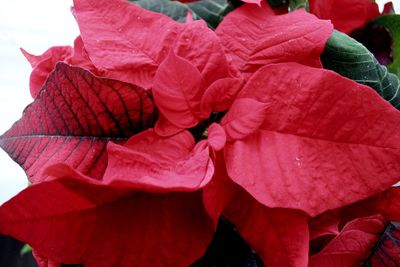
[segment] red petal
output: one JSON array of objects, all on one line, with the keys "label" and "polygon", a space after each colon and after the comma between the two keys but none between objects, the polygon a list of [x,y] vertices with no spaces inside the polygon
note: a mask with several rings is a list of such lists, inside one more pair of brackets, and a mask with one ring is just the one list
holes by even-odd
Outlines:
[{"label": "red petal", "polygon": [[250,98],[238,98],[233,104],[226,116],[222,119],[221,124],[225,129],[228,141],[239,140],[244,138],[255,132],[261,125],[264,121],[265,115],[268,108],[269,104],[264,103]]},{"label": "red petal", "polygon": [[30,63],[33,69],[30,78],[30,91],[33,98],[35,98],[38,94],[47,79],[50,72],[54,69],[57,62],[66,60],[72,56],[73,52],[73,48],[70,46],[55,46],[50,48],[40,56],[35,56],[30,54],[21,48],[21,50],[24,55]]},{"label": "red petal", "polygon": [[311,240],[325,236],[335,236],[340,233],[339,232],[339,225],[340,221],[338,212],[327,211],[326,213],[322,214],[321,215],[314,218],[310,219],[309,225],[310,231],[310,238]]},{"label": "red petal", "polygon": [[67,62],[68,63],[75,66],[79,66],[94,73],[94,74],[99,75],[101,74],[95,67],[91,61],[84,46],[81,36],[79,36],[75,39],[74,44],[74,52],[71,58],[68,59]]},{"label": "red petal", "polygon": [[385,221],[381,216],[377,215],[376,216],[366,217],[355,220],[346,225],[338,236],[329,243],[321,252],[316,255],[311,257],[309,267],[328,267],[351,266],[357,266],[368,257],[370,250],[378,240],[380,235],[385,229]]},{"label": "red petal", "polygon": [[201,116],[207,118],[212,111],[220,112],[225,111],[230,107],[236,96],[242,87],[244,82],[241,78],[224,78],[216,81],[207,88],[202,97],[201,102]]},{"label": "red petal", "polygon": [[85,46],[94,64],[103,72],[105,76],[114,78],[139,85],[145,88],[151,88],[154,76],[159,65],[168,54],[169,50],[173,48],[177,55],[187,59],[200,70],[207,86],[217,79],[225,77],[233,71],[229,66],[222,47],[214,32],[208,28],[204,22],[198,21],[191,23],[180,24],[161,14],[148,11],[125,1],[119,0],[92,0],[84,1],[74,0],[75,12]]},{"label": "red petal", "polygon": [[226,168],[222,152],[217,152],[215,159],[215,169],[214,176],[210,183],[203,189],[203,199],[205,208],[212,219],[213,217],[215,226],[217,226],[218,220],[223,211],[231,200],[236,190],[235,184],[231,180],[227,175]]},{"label": "red petal", "polygon": [[159,63],[159,54],[164,53],[164,58],[168,51],[165,51],[165,43],[170,43],[174,40],[170,39],[176,34],[178,28],[178,24],[168,17],[163,15],[147,11],[132,4],[127,1],[117,0],[90,0],[84,1],[74,0],[74,6],[75,14],[86,49],[94,64],[108,77],[114,78],[140,85],[145,88],[151,87],[151,80],[154,75]]},{"label": "red petal", "polygon": [[339,228],[340,220],[339,211],[335,210],[336,211],[328,211],[314,218],[309,219],[310,243],[310,255],[314,255],[319,252],[335,237],[339,234]]},{"label": "red petal", "polygon": [[311,215],[316,215],[326,210],[340,207],[373,195],[386,189],[400,179],[400,132],[398,128],[400,124],[400,113],[370,88],[356,83],[333,72],[309,67],[295,63],[271,65],[264,67],[255,74],[240,93],[239,98],[254,98],[258,101],[271,103],[263,124],[257,132],[242,140],[225,144],[225,156],[228,172],[231,178],[247,190],[259,201],[268,207],[282,207],[300,209]]},{"label": "red petal", "polygon": [[156,104],[162,114],[173,124],[180,128],[190,128],[194,126],[199,122],[200,100],[203,93],[201,90],[202,80],[200,72],[187,60],[177,56],[172,51],[158,69],[154,79],[153,94]]},{"label": "red petal", "polygon": [[213,150],[215,151],[219,151],[222,150],[225,145],[226,141],[226,135],[224,130],[220,125],[216,123],[213,123],[209,126],[208,131],[208,142]]},{"label": "red petal", "polygon": [[379,8],[377,4],[369,0],[310,0],[309,3],[310,8],[310,12],[314,14],[318,17],[322,19],[330,19],[336,29],[345,33],[349,34],[354,30],[363,26],[369,21],[379,16]]},{"label": "red petal", "polygon": [[47,166],[56,163],[63,162],[95,178],[101,178],[107,163],[107,156],[105,152],[106,144],[111,140],[118,142],[125,140],[133,134],[149,128],[154,122],[154,104],[147,92],[136,86],[113,80],[98,78],[85,70],[59,63],[48,79],[43,89],[32,104],[26,108],[22,118],[8,131],[0,138],[0,146],[18,163],[23,167],[32,182],[37,182],[47,178],[42,175],[42,170]]},{"label": "red petal", "polygon": [[210,29],[205,21],[201,20],[198,20],[191,23],[187,23],[183,24],[174,44],[173,47],[175,54],[186,59],[192,63],[200,72],[204,81],[204,88],[209,87],[214,82],[220,79],[228,77],[238,77],[239,75],[238,70],[232,66],[226,57],[224,48],[215,32]]},{"label": "red petal", "polygon": [[43,254],[57,262],[68,264],[75,264],[80,263],[86,266],[96,266],[101,267],[118,266],[122,267],[135,266],[147,266],[162,267],[166,266],[187,267],[203,254],[212,237],[214,229],[212,222],[204,210],[200,192],[190,193],[153,194],[127,191],[100,184],[95,181],[81,181],[74,179],[61,178],[56,180],[44,182],[29,187],[4,205],[0,207],[0,232],[7,234],[30,244]]},{"label": "red petal", "polygon": [[271,209],[264,206],[251,197],[242,190],[238,190],[238,194],[233,197],[231,202],[223,214],[235,224],[243,238],[248,241],[250,245],[262,258],[265,265],[266,266],[306,267],[308,260],[308,251],[309,237],[307,221],[307,216],[303,213],[286,209]]},{"label": "red petal", "polygon": [[156,124],[154,128],[155,131],[159,136],[166,137],[174,135],[185,129],[183,129],[173,124],[167,119],[166,119],[162,113],[160,113],[159,112],[158,117]]},{"label": "red petal", "polygon": [[195,146],[193,136],[187,131],[183,131],[176,135],[168,138],[162,138],[155,134],[153,130],[148,130],[129,139],[127,143],[123,146],[111,143],[108,146],[108,166],[104,175],[103,180],[108,183],[122,183],[131,188],[153,192],[186,191],[196,191],[206,185],[212,178],[214,171],[214,167],[209,155],[209,149],[207,143],[203,141],[199,143]]},{"label": "red petal", "polygon": [[332,31],[332,26],[329,21],[322,21],[302,10],[295,11],[285,15],[275,16],[274,11],[266,4],[262,4],[262,8],[252,5],[245,5],[235,10],[227,15],[218,27],[216,32],[219,35],[224,46],[232,57],[237,67],[245,72],[252,73],[262,66],[270,63],[279,62],[298,62],[307,65],[321,67],[320,56],[324,49],[325,44]]}]

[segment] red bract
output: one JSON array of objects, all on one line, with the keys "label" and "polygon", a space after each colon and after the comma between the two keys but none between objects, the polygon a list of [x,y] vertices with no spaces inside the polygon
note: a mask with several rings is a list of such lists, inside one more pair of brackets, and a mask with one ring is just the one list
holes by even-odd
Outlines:
[{"label": "red bract", "polygon": [[352,32],[352,31],[365,25],[371,20],[379,16],[380,14],[378,5],[374,1],[366,0],[309,0],[310,11],[318,17],[322,19],[330,19],[335,27],[338,30],[348,34]]},{"label": "red bract", "polygon": [[134,186],[130,188],[122,188],[118,186],[112,186],[83,177],[71,170],[64,171],[63,176],[59,176],[54,180],[40,183],[32,186],[1,207],[0,212],[0,231],[30,243],[41,255],[48,255],[51,261],[61,262],[69,264],[81,263],[87,266],[160,266],[177,266],[186,267],[202,255],[211,239],[214,228],[208,215],[203,211],[201,193],[172,192],[167,194],[153,194],[134,190]]},{"label": "red bract", "polygon": [[160,137],[151,129],[135,136],[129,139],[123,146],[110,143],[108,149],[108,154],[109,158],[108,167],[103,177],[103,181],[111,183],[115,181],[133,183],[135,184],[135,188],[150,191],[173,191],[178,190],[195,191],[205,186],[211,179],[214,171],[214,167],[209,155],[208,144],[204,141],[199,143],[195,146],[192,135],[186,131],[181,132],[176,135],[169,138],[164,138]]},{"label": "red bract", "polygon": [[223,78],[235,71],[229,66],[222,48],[214,32],[202,21],[195,21],[191,23],[179,24],[166,16],[147,11],[124,1],[110,1],[106,0],[98,1],[88,0],[90,1],[74,1],[74,7],[75,13],[84,43],[90,57],[97,68],[103,72],[105,76],[129,82],[148,88],[152,86],[154,76],[158,67],[168,54],[171,49],[178,55],[192,62],[202,74],[207,86],[219,78]]},{"label": "red bract", "polygon": [[216,31],[227,51],[232,57],[236,66],[245,73],[251,74],[264,65],[273,63],[293,61],[312,66],[320,67],[321,63],[319,58],[332,31],[332,26],[329,21],[322,21],[302,10],[283,15],[275,15],[274,11],[264,3],[261,7],[254,5],[245,5],[228,14]]},{"label": "red bract", "polygon": [[84,69],[69,66],[63,63],[59,63],[48,79],[42,90],[31,105],[26,108],[22,118],[0,138],[0,146],[9,153],[11,157],[23,167],[32,182],[36,183],[46,179],[42,172],[46,167],[52,164],[63,162],[92,177],[101,178],[107,164],[106,144],[111,140],[118,142],[124,141],[131,135],[152,126],[155,118],[153,101],[145,90],[137,86],[114,80],[99,78]]},{"label": "red bract", "polygon": [[386,221],[381,216],[377,215],[368,217],[357,219],[347,224],[336,238],[318,254],[310,258],[310,267],[327,267],[350,266],[360,266],[364,260],[366,260],[370,251],[378,240],[380,235],[385,229],[385,225]]},{"label": "red bract", "polygon": [[300,212],[287,209],[271,209],[261,204],[241,189],[236,192],[223,214],[235,224],[241,234],[249,243],[252,247],[260,256],[266,266],[306,267],[308,263],[308,251],[309,237],[307,221],[307,216]]},{"label": "red bract", "polygon": [[295,63],[269,65],[262,68],[253,75],[240,93],[226,116],[231,118],[237,104],[246,99],[250,99],[270,105],[260,127],[253,127],[253,133],[247,132],[245,138],[228,142],[225,148],[225,158],[229,176],[259,201],[269,207],[279,207],[299,209],[313,216],[326,210],[336,208],[373,195],[389,187],[400,179],[400,169],[397,163],[400,159],[400,136],[396,130],[400,120],[399,112],[368,87],[356,83],[330,71],[309,67]]},{"label": "red bract", "polygon": [[97,71],[93,65],[87,55],[81,39],[80,37],[77,37],[74,44],[74,48],[67,46],[58,46],[52,47],[40,56],[35,56],[30,54],[21,48],[21,50],[24,55],[30,63],[33,69],[30,78],[30,91],[33,98],[34,98],[38,95],[49,75],[54,69],[57,63],[61,61],[77,66],[79,66],[91,71]]}]

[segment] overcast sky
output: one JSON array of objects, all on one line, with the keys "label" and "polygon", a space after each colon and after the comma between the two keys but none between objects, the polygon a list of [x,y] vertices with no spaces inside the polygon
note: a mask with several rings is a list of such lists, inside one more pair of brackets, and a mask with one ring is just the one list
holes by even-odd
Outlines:
[{"label": "overcast sky", "polygon": [[[70,12],[71,0],[0,0],[1,7],[0,12],[0,133],[6,131],[14,122],[20,118],[23,110],[32,100],[29,91],[29,77],[31,69],[28,63],[19,51],[20,46],[32,54],[40,54],[46,50],[49,46],[72,44],[79,31],[73,17]],[[9,158],[4,151],[0,150],[0,204],[7,200],[24,188],[27,184],[26,176],[20,167]],[[398,9],[400,6],[400,0],[392,1]]]}]

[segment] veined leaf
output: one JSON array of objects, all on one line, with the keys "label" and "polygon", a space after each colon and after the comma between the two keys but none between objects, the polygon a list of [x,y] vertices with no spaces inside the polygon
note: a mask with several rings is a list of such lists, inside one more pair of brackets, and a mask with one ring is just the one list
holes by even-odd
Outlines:
[{"label": "veined leaf", "polygon": [[388,67],[389,70],[394,73],[399,77],[400,77],[400,15],[390,14],[386,15],[384,15],[378,18],[371,23],[373,25],[379,25],[384,27],[389,30],[392,36],[393,43],[392,45],[393,57],[393,61]]},{"label": "veined leaf", "polygon": [[372,249],[371,254],[362,266],[364,267],[385,266],[400,266],[400,231],[399,226],[392,223],[389,223],[386,227],[385,231],[381,234],[378,241]]},{"label": "veined leaf", "polygon": [[[322,251],[310,258],[309,267],[326,267],[349,266],[360,266],[363,261],[367,259],[370,250],[379,239],[379,235],[384,231],[386,223],[382,216],[378,215],[360,218],[359,218],[352,221],[345,225],[340,234],[335,237]],[[368,266],[394,266],[392,265],[365,265]]]},{"label": "veined leaf", "polygon": [[[303,210],[313,217],[327,210],[341,207],[376,194],[388,188],[400,179],[400,134],[399,129],[400,113],[370,88],[343,77],[331,71],[320,68],[313,68],[295,63],[281,63],[264,66],[253,75],[238,95],[237,99],[244,98],[252,98],[260,102],[270,103],[262,124],[256,131],[244,139],[227,142],[224,152],[228,175],[260,202],[269,207],[293,208]],[[226,117],[235,108],[232,106]]]},{"label": "veined leaf", "polygon": [[185,22],[188,10],[192,15],[193,19],[204,19],[211,28],[215,28],[226,14],[230,11],[234,9],[234,7],[229,1],[225,0],[208,0],[198,1],[186,3],[182,3],[178,1],[162,0],[129,0],[137,5],[149,10],[167,15],[173,19],[180,22]]},{"label": "veined leaf", "polygon": [[32,104],[26,108],[21,119],[14,124],[0,139],[0,145],[11,157],[15,161],[22,166],[33,183],[43,180],[42,171],[47,165],[63,162],[80,171],[95,178],[101,177],[107,164],[106,145],[111,140],[117,142],[126,139],[130,136],[152,126],[154,122],[154,104],[147,91],[137,86],[114,80],[96,77],[89,72],[79,67],[72,67],[63,63],[59,63],[50,75],[45,85]]},{"label": "veined leaf", "polygon": [[305,65],[320,67],[321,65],[320,56],[331,33],[333,28],[330,22],[321,20],[303,10],[299,10],[283,15],[276,15],[275,11],[266,3],[262,3],[261,7],[254,5],[243,5],[227,15],[217,29],[216,32],[227,52],[232,58],[233,63],[247,76],[251,75],[263,66],[273,63],[286,62],[298,62]]},{"label": "veined leaf", "polygon": [[33,248],[55,262],[69,264],[82,264],[86,266],[106,267],[113,266],[125,267],[139,266],[165,267],[163,266],[187,267],[203,254],[213,235],[214,227],[210,218],[203,209],[201,192],[188,193],[184,192],[173,192],[162,194],[154,194],[124,189],[108,185],[103,182],[91,179],[81,180],[72,170],[64,176],[30,186],[8,202],[0,206],[0,232],[14,236],[18,239],[31,244]]},{"label": "veined leaf", "polygon": [[346,35],[337,31],[334,31],[326,44],[325,50],[321,56],[321,58],[324,68],[332,70],[359,83],[367,85],[371,87],[394,106],[399,109],[400,107],[400,82],[397,76],[389,72],[386,67],[379,64],[372,53],[371,53],[363,45]]}]

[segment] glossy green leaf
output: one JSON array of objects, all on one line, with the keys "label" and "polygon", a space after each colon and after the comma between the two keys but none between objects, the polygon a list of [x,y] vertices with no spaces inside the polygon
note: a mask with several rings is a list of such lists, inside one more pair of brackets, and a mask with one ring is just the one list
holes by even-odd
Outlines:
[{"label": "glossy green leaf", "polygon": [[399,77],[400,77],[400,15],[392,14],[387,14],[389,15],[384,15],[375,20],[370,24],[375,25],[379,25],[384,27],[391,33],[393,42],[392,47],[393,57],[393,61],[388,67],[389,70],[394,73]]},{"label": "glossy green leaf", "polygon": [[189,10],[194,20],[202,19],[207,22],[207,23],[211,28],[215,28],[226,14],[230,11],[234,9],[234,7],[229,1],[225,0],[207,0],[199,1],[188,3],[182,3],[178,1],[162,0],[131,0],[129,1],[144,8],[152,11],[164,14],[179,22],[185,22],[186,20],[187,13]]},{"label": "glossy green leaf", "polygon": [[385,66],[380,65],[371,52],[361,44],[345,34],[335,31],[334,30],[326,45],[325,50],[321,56],[321,60],[323,64],[324,68],[332,70],[340,74],[357,82],[371,87],[395,107],[400,109],[400,82],[397,76],[389,72]]}]

